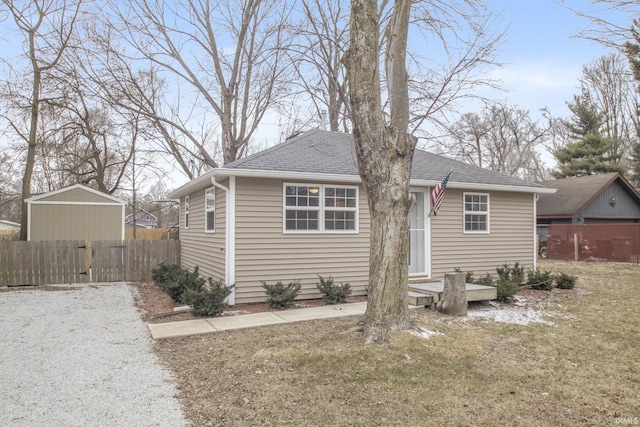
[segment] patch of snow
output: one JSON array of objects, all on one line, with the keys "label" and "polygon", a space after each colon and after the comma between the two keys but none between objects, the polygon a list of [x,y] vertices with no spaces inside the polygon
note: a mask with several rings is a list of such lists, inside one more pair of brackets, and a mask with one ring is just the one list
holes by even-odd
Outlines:
[{"label": "patch of snow", "polygon": [[436,331],[430,331],[419,327],[417,331],[412,331],[412,334],[416,335],[416,336],[428,339],[433,336],[444,335],[443,333]]},{"label": "patch of snow", "polygon": [[531,323],[539,323],[554,326],[556,324],[543,318],[546,313],[530,308],[523,309],[515,308],[503,308],[501,309],[481,310],[468,312],[468,319],[474,319],[483,318],[492,319],[496,322],[523,325],[527,325]]}]

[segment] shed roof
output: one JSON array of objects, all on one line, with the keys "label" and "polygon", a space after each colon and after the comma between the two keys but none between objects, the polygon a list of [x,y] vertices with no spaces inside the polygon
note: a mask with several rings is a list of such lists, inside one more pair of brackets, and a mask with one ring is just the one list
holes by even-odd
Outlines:
[{"label": "shed roof", "polygon": [[80,184],[76,184],[71,186],[65,187],[57,190],[30,197],[24,201],[28,203],[57,203],[94,204],[98,203],[103,204],[108,204],[125,205],[124,201],[114,196],[110,195]]},{"label": "shed roof", "polygon": [[558,217],[572,217],[582,210],[596,197],[600,194],[615,181],[619,181],[622,186],[630,194],[640,203],[640,196],[637,192],[626,179],[618,173],[601,174],[553,180],[540,182],[544,186],[557,189],[555,193],[541,195],[537,203],[537,214],[540,218],[541,216]]},{"label": "shed roof", "polygon": [[[289,138],[284,142],[211,171],[172,192],[169,197],[178,198],[187,194],[192,190],[202,187],[213,176],[243,176],[284,177],[291,179],[297,176],[301,178],[330,178],[336,180],[340,179],[352,182],[360,182],[354,143],[352,134],[317,130],[313,130]],[[550,191],[541,185],[484,169],[425,151],[417,149],[414,155],[411,179],[415,184],[435,185],[442,180],[449,171],[453,170],[448,185],[455,188],[488,188],[537,193]]]}]

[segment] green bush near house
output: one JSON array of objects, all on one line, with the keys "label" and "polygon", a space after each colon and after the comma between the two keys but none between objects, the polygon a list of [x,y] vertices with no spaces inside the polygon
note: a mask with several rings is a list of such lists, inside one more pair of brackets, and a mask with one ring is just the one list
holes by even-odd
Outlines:
[{"label": "green bush near house", "polygon": [[519,284],[515,281],[503,278],[499,278],[496,284],[497,290],[497,297],[498,301],[502,302],[506,302],[512,299],[513,296],[518,292],[519,288]]},{"label": "green bush near house", "polygon": [[264,281],[261,282],[267,296],[267,302],[271,308],[283,309],[291,306],[300,291],[301,287],[299,280],[297,280],[286,285],[279,281],[272,285],[268,284]]},{"label": "green bush near house", "polygon": [[211,278],[208,278],[208,283],[200,289],[186,289],[182,295],[182,299],[184,303],[192,307],[191,313],[196,316],[207,317],[212,317],[217,316],[223,312],[224,308],[224,301],[232,291],[233,286],[226,286],[220,281],[215,281]]},{"label": "green bush near house", "polygon": [[319,279],[319,282],[317,282],[317,287],[319,291],[323,293],[323,298],[327,304],[335,304],[344,303],[346,299],[351,293],[351,288],[349,283],[342,283],[339,285],[335,284],[331,276],[330,275],[328,279],[324,279],[322,276],[318,275]]},{"label": "green bush near house", "polygon": [[554,278],[552,273],[550,271],[546,271],[536,268],[536,269],[528,271],[528,283],[532,289],[550,291],[553,287],[553,282]]},{"label": "green bush near house", "polygon": [[152,269],[152,279],[156,284],[161,285],[166,283],[173,282],[177,281],[178,277],[184,272],[181,266],[176,264],[171,264],[159,263],[156,267]]},{"label": "green bush near house", "polygon": [[468,283],[473,283],[484,286],[494,286],[493,281],[493,279],[489,273],[485,273],[487,274],[474,282],[470,282]]},{"label": "green bush near house", "polygon": [[159,287],[176,302],[184,303],[183,294],[189,289],[198,291],[202,289],[207,280],[199,275],[199,268],[196,266],[192,272],[177,265],[167,265],[161,264],[152,270],[152,277]]},{"label": "green bush near house", "polygon": [[575,287],[577,276],[570,275],[565,273],[559,273],[555,276],[556,286],[561,289],[572,289]]},{"label": "green bush near house", "polygon": [[525,273],[524,268],[520,266],[517,261],[512,268],[506,262],[503,266],[495,268],[497,273],[500,279],[508,280],[513,282],[519,285],[524,282],[525,277]]}]

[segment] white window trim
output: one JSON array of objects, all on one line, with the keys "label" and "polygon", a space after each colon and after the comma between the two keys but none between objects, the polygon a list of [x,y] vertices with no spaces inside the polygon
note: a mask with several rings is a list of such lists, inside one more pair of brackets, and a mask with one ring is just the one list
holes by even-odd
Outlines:
[{"label": "white window trim", "polygon": [[[359,187],[350,185],[333,184],[303,183],[283,182],[282,217],[282,224],[283,234],[359,234]],[[286,206],[286,186],[295,186],[318,187],[320,191],[318,207],[310,207]],[[286,230],[286,210],[318,210],[318,230]],[[324,205],[324,201],[325,188],[333,188],[355,189],[356,193],[355,199],[356,203],[355,208],[339,207],[331,207],[327,209]],[[341,211],[345,212],[354,211],[356,215],[354,219],[355,223],[354,230],[329,230],[325,229],[325,210],[334,211]]]},{"label": "white window trim", "polygon": [[[490,195],[489,193],[467,192],[463,192],[462,205],[463,203],[462,210],[463,211],[462,218],[462,226],[464,234],[490,234]],[[465,203],[467,195],[472,195],[487,196],[487,207],[486,216],[487,230],[466,230],[466,215],[484,215],[484,213],[475,211],[466,211],[466,203]]]},{"label": "white window trim", "polygon": [[[215,234],[216,228],[215,224],[216,220],[216,207],[215,209],[216,200],[215,187],[210,187],[205,189],[204,198],[204,206],[205,216],[204,227],[205,233]],[[209,230],[207,226],[208,226],[207,217],[208,219],[208,212],[214,212],[213,229]],[[207,207],[207,194],[212,191],[213,193],[213,207],[209,209]]]},{"label": "white window trim", "polygon": [[185,229],[189,229],[190,219],[190,196],[186,195],[184,199],[184,216],[183,220]]}]

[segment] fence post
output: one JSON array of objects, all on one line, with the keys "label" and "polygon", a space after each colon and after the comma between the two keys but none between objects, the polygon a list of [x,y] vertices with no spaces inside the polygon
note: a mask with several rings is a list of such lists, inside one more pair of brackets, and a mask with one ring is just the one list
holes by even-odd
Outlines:
[{"label": "fence post", "polygon": [[575,261],[579,261],[579,250],[578,233],[574,233],[574,257]]},{"label": "fence post", "polygon": [[92,282],[91,266],[92,262],[92,251],[91,242],[87,241],[85,241],[85,270],[88,283]]}]

